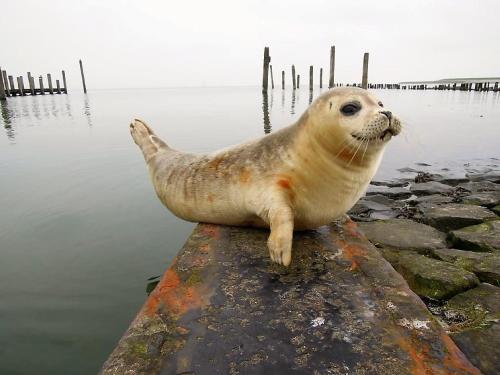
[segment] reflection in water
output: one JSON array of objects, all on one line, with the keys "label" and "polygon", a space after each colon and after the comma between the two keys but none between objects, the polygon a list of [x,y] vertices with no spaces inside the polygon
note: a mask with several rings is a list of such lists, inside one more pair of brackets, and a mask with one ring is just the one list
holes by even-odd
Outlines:
[{"label": "reflection in water", "polygon": [[284,112],[285,102],[285,92],[286,91],[282,90],[281,99],[281,106],[282,112],[281,110],[282,114]]},{"label": "reflection in water", "polygon": [[269,113],[268,96],[267,92],[262,92],[263,97],[262,104],[263,112],[264,130],[265,134],[269,134],[271,131],[271,127]]},{"label": "reflection in water", "polygon": [[11,125],[12,114],[8,107],[8,105],[7,101],[0,101],[0,109],[2,121],[8,138],[11,142],[15,142],[15,134],[14,130]]},{"label": "reflection in water", "polygon": [[90,105],[89,98],[88,94],[85,94],[84,99],[84,113],[87,119],[87,120],[89,127],[92,127],[92,122],[90,109]]},{"label": "reflection in water", "polygon": [[313,98],[313,92],[312,88],[309,92],[309,106],[312,102]]},{"label": "reflection in water", "polygon": [[296,91],[294,89],[292,92],[291,109],[291,113],[292,115],[295,114],[295,110],[296,94],[295,96]]}]

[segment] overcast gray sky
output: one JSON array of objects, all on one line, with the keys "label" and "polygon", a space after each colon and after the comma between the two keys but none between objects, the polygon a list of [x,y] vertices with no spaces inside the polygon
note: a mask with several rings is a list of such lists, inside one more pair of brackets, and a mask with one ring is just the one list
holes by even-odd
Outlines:
[{"label": "overcast gray sky", "polygon": [[2,31],[0,46],[0,66],[11,74],[19,75],[29,71],[35,74],[67,70],[69,86],[80,88],[78,59],[83,58],[89,88],[254,85],[260,84],[263,48],[270,46],[273,68],[276,75],[284,68],[289,79],[291,63],[295,64],[300,75],[307,76],[309,64],[328,71],[330,45],[336,45],[336,80],[340,82],[360,82],[363,52],[370,52],[369,81],[374,82],[395,82],[403,80],[424,80],[451,77],[500,76],[500,0],[424,0],[412,1],[390,0],[357,1],[351,0],[256,1],[236,0],[179,1],[159,0],[89,0],[85,1],[51,0],[2,0],[0,7],[0,24]]}]

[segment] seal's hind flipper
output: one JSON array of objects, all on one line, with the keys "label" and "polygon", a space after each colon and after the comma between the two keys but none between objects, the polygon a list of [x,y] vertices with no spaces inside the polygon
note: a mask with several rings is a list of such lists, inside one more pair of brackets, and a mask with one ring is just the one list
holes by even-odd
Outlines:
[{"label": "seal's hind flipper", "polygon": [[143,153],[146,160],[148,160],[158,152],[162,150],[169,149],[168,145],[160,139],[144,121],[138,119],[134,119],[130,125],[130,131],[135,143],[140,147]]}]

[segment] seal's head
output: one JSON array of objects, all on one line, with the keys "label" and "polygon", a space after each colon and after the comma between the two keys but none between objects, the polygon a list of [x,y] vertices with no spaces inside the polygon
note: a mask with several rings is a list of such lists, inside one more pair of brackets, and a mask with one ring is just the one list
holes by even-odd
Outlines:
[{"label": "seal's head", "polygon": [[401,122],[390,110],[384,107],[383,103],[367,90],[354,88],[337,88],[329,91],[322,95],[312,104],[310,109],[307,113],[308,123],[314,123],[313,128],[309,129],[322,144],[335,153],[343,153],[346,157],[360,150],[366,155],[379,153],[391,138],[401,132]]}]

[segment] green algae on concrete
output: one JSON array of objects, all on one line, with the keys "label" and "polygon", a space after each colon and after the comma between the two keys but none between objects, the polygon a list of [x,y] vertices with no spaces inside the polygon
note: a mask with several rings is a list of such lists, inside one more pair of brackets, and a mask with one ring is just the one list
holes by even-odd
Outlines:
[{"label": "green algae on concrete", "polygon": [[439,300],[447,299],[458,293],[462,292],[479,284],[478,278],[472,273],[448,263],[407,251],[403,251],[396,258],[393,265],[404,277],[413,291],[420,296],[432,299]]},{"label": "green algae on concrete", "polygon": [[449,238],[454,247],[461,249],[484,252],[500,252],[500,220],[495,220],[484,223],[452,231],[449,234]]},{"label": "green algae on concrete", "polygon": [[434,249],[434,255],[444,261],[451,263],[468,271],[475,273],[482,282],[486,282],[500,287],[500,253],[489,253],[452,249]]},{"label": "green algae on concrete", "polygon": [[500,373],[500,288],[484,283],[479,286],[466,292],[457,295],[448,301],[445,314],[454,317],[459,317],[460,323],[450,325],[451,336],[460,348],[485,375],[496,375]]},{"label": "green algae on concrete", "polygon": [[497,205],[493,207],[492,206],[491,210],[498,215],[500,215],[500,205]]}]

